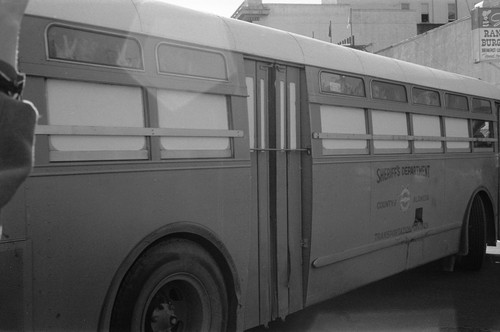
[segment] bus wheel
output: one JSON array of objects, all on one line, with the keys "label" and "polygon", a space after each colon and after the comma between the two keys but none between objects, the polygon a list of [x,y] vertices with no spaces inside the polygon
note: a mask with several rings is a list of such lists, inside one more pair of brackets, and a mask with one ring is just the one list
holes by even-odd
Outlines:
[{"label": "bus wheel", "polygon": [[168,331],[226,331],[228,322],[228,301],[227,292],[222,274],[212,256],[199,245],[191,241],[183,239],[170,239],[151,248],[135,263],[127,274],[121,286],[116,299],[111,319],[111,331],[140,331],[145,332]]},{"label": "bus wheel", "polygon": [[485,233],[486,215],[484,205],[480,197],[476,196],[473,201],[469,216],[467,232],[468,232],[468,254],[463,256],[458,256],[458,260],[457,262],[459,267],[468,270],[480,270],[484,260],[486,252],[486,246]]}]

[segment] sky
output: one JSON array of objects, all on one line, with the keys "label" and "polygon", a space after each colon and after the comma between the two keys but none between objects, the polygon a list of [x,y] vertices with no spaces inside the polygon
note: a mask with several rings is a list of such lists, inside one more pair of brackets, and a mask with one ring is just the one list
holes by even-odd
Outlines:
[{"label": "sky", "polygon": [[[162,0],[165,2],[180,6],[189,8],[197,10],[216,14],[221,16],[230,17],[238,8],[245,0]],[[321,0],[268,0],[270,1],[263,0],[263,3],[298,3],[317,4],[321,3]]]}]

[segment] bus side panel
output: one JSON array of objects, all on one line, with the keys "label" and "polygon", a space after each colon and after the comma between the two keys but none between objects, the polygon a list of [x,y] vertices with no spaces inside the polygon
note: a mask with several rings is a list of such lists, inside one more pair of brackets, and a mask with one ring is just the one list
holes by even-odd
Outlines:
[{"label": "bus side panel", "polygon": [[24,183],[17,191],[11,200],[2,210],[0,214],[0,260],[1,264],[0,273],[0,331],[14,331],[31,330],[31,325],[32,304],[31,299],[31,277],[32,273],[31,268],[31,242],[27,240],[26,227],[25,190]]},{"label": "bus side panel", "polygon": [[460,238],[461,219],[449,218],[446,211],[447,207],[445,200],[445,179],[446,169],[444,160],[440,160],[441,156],[424,156],[417,158],[384,162],[373,163],[372,198],[372,204],[371,217],[375,227],[373,235],[374,249],[389,246],[395,243],[408,243],[408,253],[406,268],[414,267],[439,258],[453,254],[457,252]]},{"label": "bus side panel", "polygon": [[67,176],[34,176],[28,180],[28,195],[29,235],[38,241],[33,241],[34,299],[34,324],[37,329],[44,330],[54,329],[63,330],[97,330],[98,319],[105,296],[115,272],[126,257],[138,243],[152,232],[169,223],[186,221],[199,224],[215,233],[226,246],[242,277],[248,265],[249,238],[248,183],[249,175],[247,167],[224,168],[220,167],[197,169],[186,167],[176,169],[141,172],[127,172],[110,174],[86,174]]},{"label": "bus side panel", "polygon": [[[315,260],[322,257],[328,257],[333,254],[340,253],[351,248],[359,247],[371,240],[370,231],[370,167],[369,163],[320,163],[314,159],[312,170],[312,218],[311,241],[311,264],[314,264]],[[365,280],[378,273],[366,274],[358,274],[351,276],[350,270],[344,270],[337,265],[329,265],[325,267],[311,267],[308,283],[307,301],[306,305],[318,302],[345,291],[346,283],[352,283],[352,288],[359,285],[353,278],[361,282],[369,282]],[[377,264],[371,267],[377,270]],[[394,264],[397,260],[393,260],[390,264]],[[397,269],[397,264],[391,269]]]},{"label": "bus side panel", "polygon": [[[426,229],[430,231],[429,236],[409,243],[408,268],[410,268],[449,255],[456,254],[460,249],[462,232],[467,212],[467,207],[476,191],[486,189],[491,196],[495,211],[493,212],[496,216],[496,203],[497,199],[496,186],[498,179],[496,172],[496,160],[490,156],[484,156],[468,154],[464,155],[456,155],[443,161],[443,171],[440,175],[444,180],[444,192],[437,201],[432,197],[431,202],[433,206],[437,202],[440,219]],[[434,217],[427,215],[427,210],[424,209],[424,226],[428,219],[434,222]],[[425,196],[415,196],[412,200],[425,199]],[[425,201],[419,203],[425,206]]]},{"label": "bus side panel", "polygon": [[[356,161],[350,161],[320,162],[317,158],[314,172],[312,241],[311,262],[312,266],[309,283],[308,304],[323,300],[329,297],[418,265],[456,252],[458,248],[461,219],[445,218],[444,185],[444,161],[435,159],[409,160],[393,158],[389,161],[369,161],[362,157],[357,157]],[[430,231],[440,235],[427,238]],[[409,250],[418,254],[407,256]]]},{"label": "bus side panel", "polygon": [[457,253],[459,249],[459,241],[461,234],[461,228],[456,228],[434,235],[430,235],[424,238],[415,240],[408,243],[407,269],[419,266],[428,262],[436,260]]},{"label": "bus side panel", "polygon": [[359,287],[379,280],[391,275],[404,271],[406,258],[406,244],[401,244],[396,246],[390,247],[384,250],[371,252],[365,255],[359,256],[353,259],[345,260],[320,268],[312,268],[310,273],[309,286],[306,306],[312,305],[350,291]]},{"label": "bus side panel", "polygon": [[[370,162],[319,164],[318,160],[313,168],[313,216],[311,250],[311,267],[308,289],[307,305],[312,304],[357,287],[393,274],[458,252],[460,243],[462,227],[468,204],[474,192],[481,188],[494,192],[496,177],[494,158],[473,156],[469,154],[457,154],[451,158],[429,157],[417,159]],[[497,200],[494,193],[492,199]]]},{"label": "bus side panel", "polygon": [[31,249],[29,241],[15,241],[11,242],[0,242],[0,259],[2,266],[0,276],[0,331],[26,331],[31,330],[31,313],[32,309],[29,295],[31,295],[31,270],[30,257]]}]

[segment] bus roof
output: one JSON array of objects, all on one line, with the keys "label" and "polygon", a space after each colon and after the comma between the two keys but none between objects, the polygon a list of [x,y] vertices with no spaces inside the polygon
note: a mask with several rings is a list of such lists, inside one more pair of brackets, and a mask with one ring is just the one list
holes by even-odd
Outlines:
[{"label": "bus roof", "polygon": [[291,33],[241,21],[200,12],[168,4],[158,0],[30,0],[26,13],[32,15],[45,17],[162,37],[173,40],[240,52],[246,54],[304,65],[308,65],[346,72],[371,76],[390,80],[408,82],[413,84],[495,99],[498,98],[499,91],[495,86],[477,79],[426,67],[317,40]]}]

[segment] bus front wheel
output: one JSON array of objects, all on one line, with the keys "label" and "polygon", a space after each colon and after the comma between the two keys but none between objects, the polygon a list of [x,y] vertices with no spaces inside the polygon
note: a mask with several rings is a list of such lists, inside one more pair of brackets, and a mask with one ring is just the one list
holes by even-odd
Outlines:
[{"label": "bus front wheel", "polygon": [[170,239],[152,247],[133,265],[123,281],[117,296],[113,310],[111,321],[111,331],[138,331],[145,332],[168,331],[226,331],[228,324],[228,298],[223,276],[214,259],[203,247],[191,241],[183,239]]},{"label": "bus front wheel", "polygon": [[471,206],[466,232],[467,230],[468,253],[463,256],[458,256],[458,260],[457,262],[459,267],[468,270],[480,270],[484,260],[486,252],[486,214],[484,205],[482,199],[478,196],[476,196],[473,201]]}]

